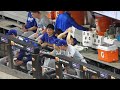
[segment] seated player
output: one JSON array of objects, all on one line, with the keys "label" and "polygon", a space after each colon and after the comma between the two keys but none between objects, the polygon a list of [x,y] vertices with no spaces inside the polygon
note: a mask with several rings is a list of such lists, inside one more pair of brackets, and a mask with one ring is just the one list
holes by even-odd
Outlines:
[{"label": "seated player", "polygon": [[[32,67],[32,59],[35,59],[33,58],[32,57],[31,53],[22,49],[20,49],[20,51],[17,57],[18,58],[14,58],[14,65],[17,66],[22,66],[22,65],[26,66],[27,64],[27,70],[30,71],[31,69],[30,64],[29,66],[30,62]],[[30,43],[29,39],[27,38],[26,38],[22,41],[29,43]],[[33,44],[33,45],[37,46],[34,44]]]},{"label": "seated player", "polygon": [[33,18],[30,11],[28,13],[27,19],[25,25],[23,25],[22,30],[24,33],[23,32],[22,36],[28,37],[34,33],[36,33],[37,27],[37,23],[35,19],[36,18]]},{"label": "seated player", "polygon": [[63,33],[61,29],[56,29],[55,31],[55,35],[57,38],[59,34],[60,35],[62,33]]},{"label": "seated player", "polygon": [[53,23],[48,19],[47,14],[45,11],[31,11],[32,15],[36,20],[37,24],[37,29],[36,33],[35,33],[28,37],[31,39],[35,39],[37,42],[40,37],[41,39],[41,37],[46,31],[46,29],[47,25]]},{"label": "seated player", "polygon": [[47,33],[46,33],[42,36],[38,42],[42,47],[47,47],[45,46],[52,47],[53,47],[53,42],[55,38],[56,40],[56,36],[54,34],[54,26],[51,24],[50,23],[47,27]]},{"label": "seated player", "polygon": [[[53,43],[53,48],[55,49],[51,52],[49,53],[52,55],[60,55],[61,54],[60,49],[58,46],[55,45],[58,43],[59,39],[55,39]],[[43,64],[44,67],[49,66],[47,67],[55,68],[55,60],[53,59],[49,59],[47,58],[44,62],[44,66]]]},{"label": "seated player", "polygon": [[[17,30],[13,29],[11,29],[11,31],[10,29],[6,35],[8,35],[13,38],[17,38],[18,37],[17,34]],[[12,41],[11,42],[12,48],[14,57],[17,55],[19,50],[16,48],[14,46],[15,43]],[[7,65],[8,61],[8,56],[4,57],[0,59],[0,63],[4,65]]]}]

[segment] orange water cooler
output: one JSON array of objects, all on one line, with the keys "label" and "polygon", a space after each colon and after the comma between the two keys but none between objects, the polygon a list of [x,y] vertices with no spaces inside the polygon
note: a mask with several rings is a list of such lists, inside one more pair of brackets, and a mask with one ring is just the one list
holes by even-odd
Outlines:
[{"label": "orange water cooler", "polygon": [[58,14],[60,14],[64,13],[64,11],[58,11]]},{"label": "orange water cooler", "polygon": [[84,11],[71,11],[71,15],[76,22],[80,25],[84,25],[85,15]]},{"label": "orange water cooler", "polygon": [[109,30],[109,27],[112,23],[112,19],[105,16],[103,16],[96,14],[95,16],[96,26],[96,30],[98,34],[98,35],[103,36],[104,36],[104,34],[107,30],[108,28]]},{"label": "orange water cooler", "polygon": [[55,18],[55,11],[50,11],[47,15],[48,18],[54,20]]},{"label": "orange water cooler", "polygon": [[52,20],[55,20],[58,16],[58,15],[63,13],[65,11],[50,11],[49,13],[48,11],[47,17]]},{"label": "orange water cooler", "polygon": [[113,62],[118,61],[118,49],[116,45],[112,45],[110,46],[98,46],[98,59],[102,61],[109,62]]}]

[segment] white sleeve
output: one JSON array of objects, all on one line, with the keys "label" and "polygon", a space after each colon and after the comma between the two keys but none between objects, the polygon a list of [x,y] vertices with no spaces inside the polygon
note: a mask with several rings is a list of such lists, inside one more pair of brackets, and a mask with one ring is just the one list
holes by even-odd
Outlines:
[{"label": "white sleeve", "polygon": [[47,27],[48,24],[51,24],[49,19],[45,17],[41,19],[41,22],[43,26]]},{"label": "white sleeve", "polygon": [[70,45],[69,46],[68,50],[69,52],[68,56],[71,57],[73,57],[75,53],[75,48]]},{"label": "white sleeve", "polygon": [[81,62],[87,63],[85,59],[82,59]]},{"label": "white sleeve", "polygon": [[79,53],[81,61],[82,62],[87,63],[87,62],[81,54]]}]

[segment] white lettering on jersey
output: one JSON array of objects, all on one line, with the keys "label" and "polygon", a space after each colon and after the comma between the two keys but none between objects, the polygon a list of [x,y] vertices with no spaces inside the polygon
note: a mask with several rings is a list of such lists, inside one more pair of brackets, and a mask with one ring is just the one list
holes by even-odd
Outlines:
[{"label": "white lettering on jersey", "polygon": [[32,22],[33,20],[33,18],[28,17],[28,21]]}]

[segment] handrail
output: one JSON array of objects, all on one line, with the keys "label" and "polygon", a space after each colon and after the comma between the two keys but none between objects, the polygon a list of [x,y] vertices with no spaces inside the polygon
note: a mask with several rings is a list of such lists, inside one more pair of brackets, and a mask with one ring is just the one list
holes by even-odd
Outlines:
[{"label": "handrail", "polygon": [[88,64],[84,63],[79,60],[79,61],[72,58],[66,57],[68,56],[61,55],[53,56],[55,55],[46,54],[42,54],[42,57],[45,57],[55,59],[55,57],[57,57],[62,60],[58,61],[62,64],[64,64],[73,65],[70,63],[75,63],[80,65],[83,66],[84,66],[90,69],[88,69],[89,72],[91,68],[92,70],[90,71],[94,70],[92,71],[96,71],[97,74],[99,71],[99,75],[101,73],[105,73],[105,74],[113,76],[120,79],[120,75],[118,74],[116,74],[107,70],[102,69],[98,67]]},{"label": "handrail", "polygon": [[112,75],[118,78],[120,78],[120,75],[118,74],[116,74],[107,70],[102,69],[98,67],[88,64],[82,62],[74,59],[72,58],[67,57],[62,55],[57,55],[57,57],[64,60],[70,62],[68,63],[72,62],[76,63],[91,69],[96,71],[99,72],[104,72],[108,74],[108,75]]},{"label": "handrail", "polygon": [[13,38],[10,36],[0,33],[0,37],[3,37],[15,42],[16,43],[26,46],[32,46],[34,45],[27,44],[27,43],[22,41],[15,38]]},{"label": "handrail", "polygon": [[12,36],[5,35],[1,33],[0,32],[0,37],[4,37],[4,38],[8,39],[9,42],[9,40],[14,42],[17,43],[13,46],[15,46],[26,51],[30,52],[31,51],[27,49],[27,48],[31,48],[33,51],[32,50],[31,53],[34,53],[34,49],[35,51],[37,48],[41,48],[41,46],[35,47],[33,46],[35,45],[29,44],[27,43],[15,38],[10,37]]},{"label": "handrail", "polygon": [[[51,51],[53,51],[53,49],[49,47],[45,47],[37,46],[39,47],[46,50]],[[36,40],[32,39],[29,38],[30,39],[29,40],[38,44],[38,42]],[[27,37],[20,35],[19,36],[24,38],[28,38],[28,37]]]},{"label": "handrail", "polygon": [[[33,77],[36,78],[40,79],[42,76],[42,72],[39,71],[42,71],[42,67],[41,58],[42,60],[44,56],[45,57],[55,59],[55,57],[57,57],[61,60],[55,63],[60,67],[56,68],[56,78],[58,74],[59,72],[59,77],[61,77],[62,79],[63,74],[62,76],[63,72],[62,74],[62,68],[61,64],[67,64],[71,66],[72,67],[73,67],[72,64],[73,63],[79,64],[80,66],[84,66],[90,69],[97,71],[95,72],[100,72],[105,73],[109,75],[113,76],[117,78],[120,78],[120,75],[118,74],[116,74],[107,70],[105,70],[95,66],[81,62],[80,60],[76,60],[72,58],[67,57],[62,55],[56,55],[56,56],[44,53],[42,53],[43,50],[47,50],[44,48],[40,48],[40,47],[38,48],[37,46],[37,48],[32,45],[33,44],[29,44],[27,43],[22,41],[15,38],[13,38],[9,36],[5,35],[1,33],[0,32],[0,37],[3,37],[8,39],[9,40],[8,45],[9,43],[8,47],[9,45],[8,49],[9,47],[8,51],[9,49],[9,55],[10,53],[9,57],[11,57],[10,41],[14,41],[14,42],[24,46],[26,50],[26,46],[27,48],[28,46],[34,49],[34,53],[33,51],[32,53],[35,59],[35,61],[32,61],[32,65],[34,69],[33,70]],[[12,57],[10,60],[12,61]],[[37,53],[36,51],[37,49]],[[39,52],[40,51],[42,52]]]}]

